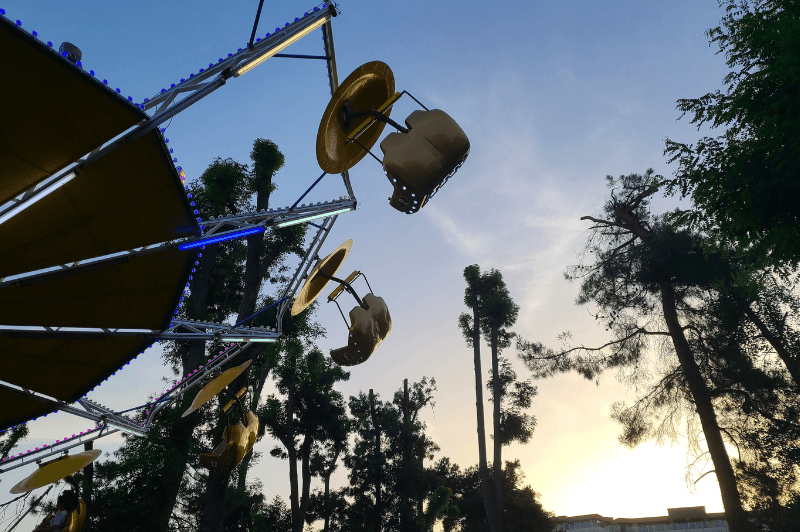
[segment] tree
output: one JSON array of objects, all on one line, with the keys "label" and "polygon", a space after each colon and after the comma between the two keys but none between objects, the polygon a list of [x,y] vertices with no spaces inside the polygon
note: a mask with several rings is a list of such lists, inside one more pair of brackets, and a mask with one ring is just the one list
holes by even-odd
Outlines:
[{"label": "tree", "polygon": [[610,367],[639,367],[650,338],[666,338],[676,358],[698,416],[720,487],[727,520],[733,532],[749,530],[732,465],[727,453],[713,403],[714,398],[687,335],[692,325],[686,323],[686,316],[691,313],[690,302],[717,278],[714,263],[703,255],[702,247],[688,231],[674,228],[649,212],[649,197],[659,190],[660,178],[649,169],[644,175],[632,174],[615,179],[608,175],[607,180],[612,192],[604,207],[603,217],[585,216],[581,218],[593,222],[592,233],[586,252],[595,258],[594,262],[573,267],[567,275],[568,279],[581,279],[581,289],[577,302],[582,305],[593,301],[598,307],[597,319],[602,319],[615,334],[615,339],[600,348],[566,348],[557,353],[547,351],[539,344],[519,342],[520,353],[529,368],[541,376],[575,368],[589,378]]},{"label": "tree", "polygon": [[501,404],[502,388],[499,367],[499,354],[501,349],[509,346],[513,334],[506,329],[515,323],[520,309],[513,301],[499,271],[495,269],[481,275],[479,265],[471,265],[464,269],[464,276],[468,284],[465,294],[464,303],[473,310],[473,315],[461,314],[459,318],[459,325],[469,345],[473,346],[476,381],[476,399],[478,415],[479,461],[484,489],[488,490],[488,474],[485,469],[486,465],[485,436],[483,425],[483,404],[480,388],[480,334],[483,330],[485,340],[490,344],[492,355],[492,376],[494,443],[494,501],[485,492],[484,499],[487,505],[487,514],[492,532],[502,532],[503,498],[503,486],[501,466],[502,438],[498,437],[501,433]]},{"label": "tree", "polygon": [[394,491],[383,482],[390,479],[389,469],[391,457],[387,457],[385,451],[388,447],[388,435],[399,432],[400,418],[397,411],[370,390],[369,396],[360,391],[358,396],[352,396],[347,400],[355,438],[353,449],[343,459],[345,465],[349,470],[349,487],[346,494],[354,499],[348,508],[347,522],[348,528],[376,532],[380,530],[394,529],[399,525],[393,521],[399,518],[397,513],[390,510],[398,505],[391,498]]},{"label": "tree", "polygon": [[[201,493],[205,473],[198,468],[194,458],[212,446],[211,438],[206,434],[192,432],[185,447],[175,445],[172,439],[174,424],[180,420],[182,412],[179,408],[165,408],[160,413],[155,424],[144,438],[124,434],[124,444],[113,455],[114,459],[95,462],[93,505],[89,512],[88,519],[92,530],[100,530],[134,532],[154,530],[174,531],[197,527],[196,513],[191,510],[192,503],[198,500],[192,493]],[[157,500],[153,497],[166,493],[173,476],[178,476],[179,491],[174,495],[174,502]],[[194,422],[199,425],[210,421],[212,415],[206,408],[197,414],[202,418]],[[181,463],[184,451],[192,458],[187,465]],[[167,523],[163,529],[154,528],[164,519]],[[162,512],[168,512],[165,519]]]},{"label": "tree", "polygon": [[328,431],[331,439],[319,443],[312,452],[310,464],[310,471],[312,476],[317,476],[323,478],[324,490],[323,494],[313,493],[309,505],[309,509],[306,515],[306,520],[309,524],[320,518],[324,521],[323,532],[335,532],[331,527],[331,518],[335,513],[338,518],[342,513],[342,508],[346,503],[342,494],[338,492],[330,493],[330,477],[337,468],[337,462],[342,454],[348,452],[348,437],[352,430],[350,418],[344,416],[330,424]]},{"label": "tree", "polygon": [[[199,427],[212,420],[206,413],[181,418],[181,414],[191,403],[194,394],[186,394],[173,404],[161,410],[150,433],[144,438],[128,438],[115,456],[116,462],[97,465],[98,484],[94,504],[104,509],[102,513],[93,511],[89,518],[93,529],[124,527],[146,530],[169,530],[177,527],[182,515],[180,500],[203,474],[196,472],[198,454],[214,447]],[[241,278],[246,250],[240,240],[208,245],[198,255],[191,290],[179,315],[184,318],[222,322],[237,309],[242,292]],[[236,214],[246,209],[249,196],[247,167],[229,159],[225,160],[217,158],[189,188],[192,199],[204,215],[217,216]],[[163,357],[176,374],[185,378],[206,361],[206,342],[167,342]],[[119,484],[116,475],[121,475],[126,481],[124,485]],[[195,514],[187,514],[190,520],[197,519]],[[137,493],[129,492],[135,485]]]},{"label": "tree", "polygon": [[747,1],[727,0],[726,15],[719,26],[707,31],[710,42],[718,43],[719,53],[724,51],[731,71],[724,79],[728,89],[724,95],[719,90],[696,99],[678,99],[678,110],[695,113],[691,123],[729,126],[725,134],[715,138],[703,137],[695,147],[666,139],[665,154],[671,154],[670,162],[678,160],[680,167],[668,185],[667,191],[692,197],[694,209],[677,213],[673,219],[698,227],[718,241],[733,245],[739,253],[763,266],[796,267],[800,260],[800,204],[795,200],[800,194],[800,76],[800,46],[796,37],[800,29],[800,4],[794,0],[755,0],[752,12]]},{"label": "tree", "polygon": [[[532,400],[537,394],[537,388],[531,385],[531,379],[522,382],[518,381],[517,376],[508,360],[503,357],[499,357],[500,405],[501,403],[499,431],[499,438],[501,445],[506,446],[516,441],[520,443],[527,443],[534,432],[536,418],[524,412],[531,406]],[[487,390],[492,390],[494,385],[493,371],[491,377],[486,384]],[[489,400],[494,403],[494,394]]]},{"label": "tree", "polygon": [[26,438],[29,432],[26,422],[8,429],[4,430],[0,433],[0,461],[8,458],[12,450],[18,443]]},{"label": "tree", "polygon": [[[305,354],[304,347],[299,340],[290,339],[286,341],[286,355],[275,371],[276,384],[280,392],[287,397],[284,401],[271,394],[258,412],[259,418],[263,419],[267,431],[282,444],[272,449],[271,454],[289,461],[290,473],[290,497],[292,532],[301,532],[310,503],[311,459],[313,449],[328,440],[342,439],[341,429],[346,416],[343,398],[339,392],[332,389],[336,382],[348,380],[350,374],[324,355],[314,346]],[[301,462],[302,487],[299,483],[297,461]]]},{"label": "tree", "polygon": [[[462,472],[459,466],[450,462],[449,458],[445,457],[437,462],[433,468],[440,483],[451,490],[450,504],[454,506],[454,511],[448,512],[443,520],[443,528],[445,532],[484,532],[490,529],[483,502],[480,474],[477,466],[469,467]],[[538,494],[528,486],[522,487],[523,473],[519,471],[520,466],[519,459],[513,462],[507,461],[504,471],[504,493],[507,501],[504,507],[504,525],[508,532],[528,532],[532,530],[551,531],[555,525],[551,520],[552,514],[544,510],[538,500]]]},{"label": "tree", "polygon": [[434,406],[432,391],[436,390],[435,380],[424,377],[421,381],[412,384],[406,401],[406,388],[396,391],[392,403],[381,401],[375,392],[368,395],[362,392],[348,400],[355,438],[353,449],[343,459],[349,471],[349,486],[345,494],[353,499],[346,511],[346,529],[352,529],[392,532],[406,531],[417,532],[433,525],[442,511],[448,511],[449,502],[437,483],[438,478],[425,468],[424,459],[433,460],[433,453],[440,449],[424,432],[426,425],[418,419],[419,412],[427,405]]},{"label": "tree", "polygon": [[347,486],[326,493],[316,490],[312,493],[308,511],[306,515],[306,523],[311,524],[318,520],[324,521],[323,530],[326,532],[345,532],[349,530],[347,526],[347,518],[349,506],[346,496],[348,490]]},{"label": "tree", "polygon": [[[248,236],[245,263],[240,279],[241,287],[236,324],[244,324],[253,317],[263,281],[277,274],[276,268],[289,253],[301,254],[305,226],[294,226]],[[251,155],[253,170],[247,174],[244,183],[247,192],[255,195],[255,210],[268,210],[270,194],[276,189],[273,179],[276,173],[284,165],[284,157],[273,142],[265,139],[255,139]],[[211,471],[208,478],[200,528],[200,532],[222,532],[225,499],[231,474],[223,471]],[[270,365],[260,364],[258,377],[252,382],[250,375],[253,370],[249,368],[230,385],[236,390],[248,384],[253,384],[253,408],[257,407],[259,397],[269,372]],[[249,360],[256,360],[267,347],[250,345],[238,359],[239,363]],[[244,487],[249,458],[240,471],[240,487]]]},{"label": "tree", "polygon": [[476,265],[467,267],[464,271],[464,276],[468,284],[464,302],[473,312],[472,317],[465,313],[459,316],[459,325],[465,337],[468,346],[473,347],[476,396],[477,428],[479,455],[479,469],[483,494],[483,501],[489,526],[491,532],[497,532],[497,520],[495,514],[495,503],[492,496],[487,464],[483,405],[484,405],[481,383],[481,360],[480,356],[481,316],[480,298],[481,288],[480,268]]},{"label": "tree", "polygon": [[[391,476],[396,479],[394,486],[398,500],[401,532],[429,530],[439,518],[442,512],[447,512],[450,507],[449,500],[449,491],[443,491],[444,486],[439,484],[437,478],[424,464],[425,458],[432,459],[434,452],[439,450],[438,446],[424,434],[426,424],[418,419],[420,411],[428,405],[434,408],[433,393],[437,389],[435,379],[428,380],[424,375],[421,381],[413,383],[410,390],[406,378],[402,390],[396,391],[392,402],[401,417],[400,433],[389,434],[389,449],[394,460]],[[423,505],[427,500],[427,509],[423,511]]]}]

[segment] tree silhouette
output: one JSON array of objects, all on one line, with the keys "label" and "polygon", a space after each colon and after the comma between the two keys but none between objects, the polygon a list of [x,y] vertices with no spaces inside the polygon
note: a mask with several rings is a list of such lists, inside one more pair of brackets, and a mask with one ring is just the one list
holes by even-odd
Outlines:
[{"label": "tree silhouette", "polygon": [[[439,460],[433,468],[439,483],[451,490],[450,504],[454,507],[443,517],[443,528],[445,532],[484,532],[490,529],[483,502],[480,474],[477,466],[470,467],[462,471],[458,465],[451,463],[448,457]],[[528,486],[522,486],[523,474],[519,471],[520,465],[519,460],[506,461],[504,471],[504,493],[506,500],[504,507],[504,526],[508,532],[528,532],[532,530],[551,531],[555,525],[551,520],[552,514],[544,510],[538,500],[539,495]]]},{"label": "tree silhouette", "polygon": [[[311,464],[312,450],[327,440],[341,439],[340,426],[345,416],[344,402],[340,392],[333,389],[335,383],[348,380],[351,375],[314,347],[304,354],[302,343],[298,340],[291,339],[287,341],[286,355],[275,371],[277,389],[287,397],[284,401],[271,394],[259,411],[259,418],[263,419],[267,431],[281,442],[281,446],[277,446],[271,451],[272,455],[289,460],[290,474],[290,501],[293,532],[302,532],[303,526],[310,502]],[[302,486],[299,481],[297,461],[301,461]]]},{"label": "tree silhouette", "polygon": [[[406,402],[404,388],[395,392],[392,403],[381,401],[378,394],[367,395],[362,392],[348,400],[355,438],[353,449],[343,459],[349,471],[349,485],[344,493],[353,500],[345,512],[346,530],[381,530],[385,532],[417,532],[433,525],[450,506],[440,487],[437,478],[424,464],[424,459],[433,460],[433,453],[440,449],[424,432],[426,425],[418,419],[419,412],[428,405],[434,406],[432,393],[436,388],[435,380],[423,377],[422,381],[411,384]],[[404,423],[404,409],[408,421]]]},{"label": "tree silhouette", "polygon": [[[520,309],[513,301],[499,271],[494,269],[481,275],[479,265],[471,265],[464,269],[464,276],[468,284],[465,294],[464,303],[473,310],[473,315],[461,314],[459,318],[459,325],[467,341],[474,349],[478,419],[478,427],[480,467],[486,468],[485,438],[483,427],[483,414],[482,395],[480,391],[480,355],[479,342],[481,330],[491,348],[492,358],[492,391],[494,438],[494,505],[492,511],[486,506],[492,532],[502,532],[503,500],[502,462],[503,430],[501,423],[505,418],[507,430],[514,423],[518,423],[521,431],[514,434],[506,432],[512,439],[521,438],[526,441],[529,436],[522,435],[524,431],[533,429],[527,419],[516,416],[513,409],[507,412],[504,417],[501,412],[503,388],[499,364],[499,354],[502,349],[509,346],[514,334],[506,329],[515,323]],[[481,474],[488,487],[488,474],[482,470]],[[490,498],[483,494],[488,506],[492,504]]]},{"label": "tree silhouette", "polygon": [[[688,231],[675,228],[649,213],[649,197],[659,190],[661,178],[649,170],[643,175],[633,174],[615,179],[608,175],[607,180],[612,191],[601,218],[593,216],[581,217],[594,223],[586,252],[595,261],[574,267],[568,274],[569,279],[581,279],[581,288],[577,303],[582,304],[593,302],[599,308],[597,316],[614,332],[615,339],[598,348],[565,348],[558,352],[548,351],[539,344],[519,342],[520,354],[530,369],[539,377],[561,371],[577,370],[590,379],[608,367],[638,368],[651,338],[668,339],[671,352],[675,355],[700,422],[719,483],[727,520],[733,532],[751,530],[743,508],[734,472],[724,442],[713,403],[714,397],[698,362],[698,356],[686,334],[693,329],[687,318],[691,311],[690,302],[710,286],[719,275],[713,260],[703,255],[702,247]],[[647,430],[645,426],[633,425],[634,432]]]},{"label": "tree silhouette", "polygon": [[665,154],[671,154],[670,162],[678,161],[680,166],[668,188],[671,193],[680,192],[682,196],[691,196],[695,208],[677,213],[674,219],[701,229],[716,242],[724,242],[734,247],[740,255],[761,266],[796,267],[800,260],[800,205],[795,199],[800,193],[800,82],[796,74],[800,67],[800,49],[796,38],[800,25],[800,6],[795,0],[754,0],[751,7],[747,1],[726,0],[726,13],[721,25],[707,31],[706,36],[724,52],[731,70],[724,80],[727,87],[725,94],[718,90],[698,98],[678,100],[678,110],[693,113],[692,123],[729,127],[724,135],[715,138],[703,137],[695,146],[666,140]]},{"label": "tree silhouette", "polygon": [[[241,287],[236,323],[245,323],[254,313],[263,281],[269,279],[271,270],[275,275],[278,264],[290,253],[300,254],[305,233],[305,226],[295,226],[248,236],[243,270],[238,281]],[[253,170],[247,173],[244,182],[236,185],[243,186],[247,192],[255,195],[255,210],[269,209],[269,196],[276,188],[273,179],[276,173],[284,165],[284,157],[273,142],[265,139],[255,139],[251,155]],[[212,470],[208,478],[199,532],[221,532],[223,527],[225,498],[230,477],[230,472]],[[269,372],[269,366],[260,364],[259,375],[254,382],[249,378],[253,369],[249,368],[229,386],[235,390],[253,383],[254,397],[260,394]],[[240,364],[247,360],[257,360],[267,346],[254,344],[247,347],[237,360]],[[244,487],[249,458],[240,471],[240,486]],[[251,408],[258,406],[256,401]]]}]

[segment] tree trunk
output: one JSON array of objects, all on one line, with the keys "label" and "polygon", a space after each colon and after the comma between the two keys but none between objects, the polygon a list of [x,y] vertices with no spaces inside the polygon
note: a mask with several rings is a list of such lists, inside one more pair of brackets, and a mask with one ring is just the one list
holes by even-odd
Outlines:
[{"label": "tree trunk", "polygon": [[300,526],[296,528],[296,532],[302,532],[303,525],[310,501],[310,485],[311,481],[310,462],[310,455],[313,442],[313,438],[307,435],[304,439],[301,449],[302,479],[303,480],[302,493],[298,522]]},{"label": "tree trunk", "polygon": [[489,475],[488,475],[483,404],[481,363],[480,354],[480,314],[476,297],[473,303],[473,318],[474,324],[473,339],[476,396],[477,429],[479,452],[479,468],[484,501],[490,532],[497,532]]},{"label": "tree trunk", "polygon": [[[154,511],[148,516],[142,516],[146,522],[142,523],[144,528],[155,530],[169,530],[169,522],[172,515],[189,458],[189,454],[192,435],[197,423],[196,418],[191,416],[184,418],[178,417],[170,426],[166,445],[167,451],[164,457],[166,466],[159,476],[160,480],[155,496],[152,501]],[[178,411],[184,410],[190,406],[191,398],[184,395],[179,404]]]},{"label": "tree trunk", "polygon": [[796,386],[800,384],[800,365],[796,359],[789,353],[781,338],[772,332],[760,318],[752,309],[749,304],[744,303],[744,309],[747,316],[759,330],[764,338],[768,341],[783,362],[790,374]]},{"label": "tree trunk", "polygon": [[374,510],[374,532],[380,532],[382,521],[382,503],[381,470],[382,462],[381,458],[380,439],[381,434],[379,425],[376,421],[375,404],[375,399],[373,389],[369,389],[370,410],[371,418],[375,434],[375,449],[374,453],[375,459],[374,480],[375,484],[376,500]]},{"label": "tree trunk", "polygon": [[[83,468],[83,480],[81,488],[80,498],[85,501],[87,508],[91,508],[92,504],[93,492],[94,484],[93,480],[94,474],[93,462]],[[91,524],[88,519],[84,525],[82,530],[85,532],[91,532]],[[93,450],[93,440],[84,444],[84,450],[86,451]]]},{"label": "tree trunk", "polygon": [[[274,252],[263,261],[259,261],[259,257],[265,245],[263,233],[248,236],[243,288],[243,298],[238,312],[237,323],[253,315],[261,285],[262,280],[266,271],[278,257]],[[226,502],[227,486],[230,481],[230,473],[214,475],[209,475],[206,485],[207,492],[211,491],[222,495],[215,499],[204,498],[203,515],[207,512],[215,515],[223,511]],[[272,175],[259,178],[256,187],[256,211],[268,209],[272,183]],[[248,360],[253,360],[266,348],[249,346],[236,358],[240,364]],[[239,480],[237,486],[241,491],[245,490],[247,469],[252,456],[252,451],[244,459],[239,470]],[[247,370],[234,381],[230,386],[235,392],[248,384],[249,370]],[[200,528],[201,532],[222,532],[223,524],[221,520],[214,520],[219,525],[206,529]],[[207,508],[206,503],[221,507],[219,508]],[[261,387],[253,394],[260,393]],[[252,407],[257,407],[257,402]]]},{"label": "tree trunk", "polygon": [[663,280],[659,283],[664,317],[683,372],[692,394],[719,484],[726,517],[731,532],[752,532],[743,508],[732,466],[724,443],[713,406],[710,393],[679,322],[673,288],[669,280]]},{"label": "tree trunk", "polygon": [[[297,462],[297,453],[295,447],[293,425],[293,421],[296,363],[296,358],[294,362],[288,392],[286,412],[286,444],[290,470],[290,498],[292,521],[292,528],[293,532],[297,532],[299,526],[302,531],[302,523],[298,522],[300,513]],[[287,356],[295,356],[287,352]]]},{"label": "tree trunk", "polygon": [[[261,392],[269,373],[269,368],[263,368],[256,377],[256,383],[254,384],[250,407],[250,411],[255,411],[260,401]],[[238,492],[245,493],[247,473],[249,469],[249,464],[253,456],[253,452],[249,452],[244,458],[238,469],[237,488]],[[258,354],[266,350],[266,346],[260,350]]]},{"label": "tree trunk", "polygon": [[403,418],[402,433],[402,463],[400,489],[400,528],[401,532],[409,532],[409,519],[411,515],[411,509],[409,503],[409,478],[411,455],[411,447],[409,424],[409,404],[408,379],[404,379],[404,390],[402,408]]},{"label": "tree trunk", "polygon": [[[416,469],[418,471],[424,471],[424,450],[414,457]],[[422,494],[416,498],[417,508],[417,517],[424,515],[423,505],[424,501],[424,494]]]},{"label": "tree trunk", "polygon": [[493,380],[493,405],[494,457],[493,470],[495,494],[495,513],[496,525],[495,532],[502,532],[503,528],[503,477],[501,453],[502,449],[500,433],[501,391],[501,385],[499,376],[498,333],[497,327],[492,327],[490,333],[491,341]]},{"label": "tree trunk", "polygon": [[329,486],[330,478],[336,467],[336,463],[344,445],[344,442],[336,442],[334,445],[334,452],[333,459],[329,467],[323,469],[323,479],[325,487],[324,506],[324,532],[328,532],[329,524],[329,519],[331,514],[330,493]]},{"label": "tree trunk", "polygon": [[330,504],[330,489],[329,491],[330,477],[333,469],[327,471],[324,477],[324,525],[323,532],[328,532],[329,528],[329,523],[331,511]]},{"label": "tree trunk", "polygon": [[201,518],[198,530],[201,532],[209,532],[217,530],[222,530],[224,526],[224,513],[226,493],[228,483],[229,473],[211,470],[206,485],[206,490],[203,499],[203,506]]},{"label": "tree trunk", "polygon": [[[152,513],[148,517],[153,520],[145,527],[154,530],[169,530],[169,522],[178,499],[178,495],[189,458],[189,452],[194,431],[197,426],[198,420],[197,416],[189,416],[184,418],[178,417],[173,421],[168,430],[169,434],[167,441],[167,452],[164,458],[166,466],[160,476],[159,488],[152,502],[154,506]],[[189,347],[181,356],[183,364],[183,378],[187,377],[195,369],[199,367],[206,353],[205,341],[189,342]],[[188,408],[194,398],[185,394],[178,401],[176,411],[180,412]],[[201,311],[195,310],[196,319],[206,318],[205,305],[206,301],[201,301],[202,297],[198,297],[197,305],[193,308],[201,308]],[[203,260],[208,258],[211,265],[216,257],[216,246],[210,246],[213,252],[203,256]],[[201,283],[200,292],[204,288]]]}]

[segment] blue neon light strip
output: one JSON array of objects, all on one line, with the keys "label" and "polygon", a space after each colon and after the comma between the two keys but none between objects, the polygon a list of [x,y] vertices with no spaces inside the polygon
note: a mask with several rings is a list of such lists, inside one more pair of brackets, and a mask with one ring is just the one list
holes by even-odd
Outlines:
[{"label": "blue neon light strip", "polygon": [[225,234],[191,242],[186,244],[179,245],[179,250],[184,250],[199,247],[204,245],[216,243],[262,232],[265,230],[264,227],[255,227],[257,228],[252,228]]}]

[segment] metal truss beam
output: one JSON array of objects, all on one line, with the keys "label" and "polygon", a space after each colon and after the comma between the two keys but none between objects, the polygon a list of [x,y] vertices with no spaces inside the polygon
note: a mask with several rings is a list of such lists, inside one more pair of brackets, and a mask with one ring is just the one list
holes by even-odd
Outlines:
[{"label": "metal truss beam", "polygon": [[[74,411],[69,411],[69,413],[93,419],[98,423],[98,426],[109,426],[125,432],[141,436],[145,435],[147,431],[143,427],[143,425],[127,417],[116,413],[112,410],[105,406],[85,398],[77,401],[86,411],[82,413],[78,413]],[[78,410],[77,408],[69,407],[73,410]],[[63,408],[58,409],[68,411]]]},{"label": "metal truss beam", "polygon": [[95,422],[96,427],[50,446],[45,446],[11,458],[1,464],[0,473],[13,469],[48,456],[63,452],[68,449],[82,444],[113,432],[121,431],[141,436],[147,432],[143,425],[104,406],[84,398],[77,401],[76,405],[66,403],[57,399],[17,386],[0,381],[0,388],[20,396],[48,404],[57,409]]},{"label": "metal truss beam", "polygon": [[105,419],[113,420],[113,424],[124,430],[140,434],[144,434],[144,432],[139,424],[123,416],[119,416],[109,409],[103,406],[85,399],[78,400],[78,404],[84,407],[81,409],[59,400],[31,390],[0,381],[0,389],[8,391],[16,395],[48,404],[59,410],[100,423],[105,423]]},{"label": "metal truss beam", "polygon": [[0,474],[34,463],[38,463],[51,456],[62,454],[68,454],[70,449],[80,446],[106,436],[119,432],[121,430],[107,426],[98,426],[97,428],[82,432],[83,433],[40,448],[32,450],[20,456],[13,456],[0,464]]},{"label": "metal truss beam", "polygon": [[198,237],[192,237],[155,244],[107,255],[59,265],[36,271],[17,274],[0,278],[0,288],[14,284],[23,286],[125,262],[137,257],[159,252],[194,242],[201,242],[211,236],[224,237],[248,228],[268,227],[291,223],[302,223],[305,218],[312,219],[325,216],[344,209],[355,210],[357,200],[344,197],[342,199],[299,206],[294,208],[288,207],[207,220],[200,223],[208,226],[205,234]]},{"label": "metal truss beam", "polygon": [[247,227],[280,225],[292,222],[302,223],[306,219],[315,219],[312,217],[322,217],[336,211],[345,209],[354,211],[356,207],[356,200],[344,196],[336,200],[305,204],[293,207],[287,207],[265,210],[237,215],[209,219],[202,222],[207,228],[203,236],[196,239],[200,239],[219,233],[231,227],[238,229]]},{"label": "metal truss beam", "polygon": [[254,342],[275,341],[281,336],[275,329],[263,327],[258,328],[246,327],[235,327],[230,325],[190,320],[175,319],[171,327],[161,335],[160,339],[169,340],[201,340],[218,339],[224,342]]},{"label": "metal truss beam", "polygon": [[234,342],[242,342],[275,341],[280,337],[279,333],[273,329],[264,328],[234,327],[230,325],[188,320],[181,320],[177,319],[172,321],[171,328],[164,331],[156,329],[104,328],[71,327],[31,326],[20,326],[0,325],[0,334],[6,334],[15,338],[51,338],[74,339],[117,337],[137,337],[155,340],[188,341],[219,339],[223,341]]},{"label": "metal truss beam", "polygon": [[168,106],[172,105],[177,96],[184,93],[190,94],[203,88],[213,79],[222,76],[230,77],[252,65],[262,61],[265,56],[273,56],[297,40],[297,36],[308,30],[330,21],[335,14],[335,8],[332,4],[328,8],[309,11],[308,15],[255,44],[253,47],[242,50],[228,57],[188,79],[184,82],[170,89],[162,89],[162,92],[145,102],[145,109],[149,110],[158,105],[156,116],[164,111]]}]

